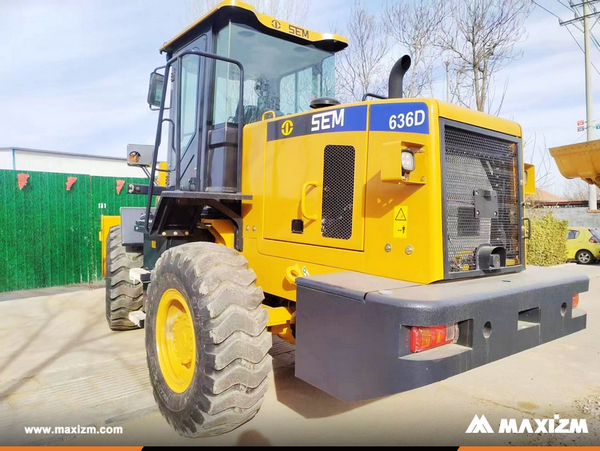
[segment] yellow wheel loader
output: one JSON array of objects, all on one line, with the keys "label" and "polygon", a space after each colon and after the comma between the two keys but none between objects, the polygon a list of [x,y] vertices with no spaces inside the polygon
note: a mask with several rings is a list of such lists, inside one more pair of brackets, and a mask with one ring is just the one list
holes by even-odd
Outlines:
[{"label": "yellow wheel loader", "polygon": [[[149,372],[156,400],[167,421],[183,436],[206,436],[226,433],[251,419],[258,411],[268,387],[272,333],[296,345],[295,376],[342,400],[351,401],[385,396],[429,384],[586,328],[586,313],[577,306],[578,294],[588,290],[588,278],[551,269],[525,267],[524,243],[528,229],[523,207],[524,190],[534,189],[523,162],[521,127],[516,123],[430,99],[402,98],[402,77],[411,65],[406,55],[390,70],[388,95],[345,105],[335,99],[335,58],[348,44],[342,36],[318,33],[259,13],[245,3],[227,0],[162,47],[167,64],[151,73],[148,103],[159,112],[155,146],[128,146],[128,162],[149,171],[149,185],[129,185],[128,193],[148,196],[145,209],[122,208],[119,224],[106,231],[107,318],[113,330],[145,326]],[[160,145],[168,150],[167,167],[156,165]],[[157,184],[157,173],[167,180]]]}]

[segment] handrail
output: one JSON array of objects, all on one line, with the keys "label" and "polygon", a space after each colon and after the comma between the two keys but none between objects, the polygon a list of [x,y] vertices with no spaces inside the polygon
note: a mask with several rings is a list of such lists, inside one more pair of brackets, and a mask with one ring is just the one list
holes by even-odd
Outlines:
[{"label": "handrail", "polygon": [[[155,141],[150,180],[153,181],[155,177],[158,154],[158,150],[160,146],[162,137],[162,126],[165,107],[165,102],[170,69],[173,63],[180,60],[187,55],[195,55],[229,63],[238,66],[240,73],[240,78],[239,97],[237,110],[238,124],[238,143],[237,166],[237,183],[238,191],[241,190],[241,175],[242,153],[243,131],[243,103],[244,69],[241,61],[211,53],[195,50],[187,50],[178,54],[167,61],[166,65],[156,68],[154,72],[163,68],[165,69],[163,90],[159,112],[158,125]],[[149,223],[153,194],[153,183],[149,183],[148,198],[146,207],[145,228],[146,233],[150,233]],[[179,166],[181,149],[179,145],[176,150],[177,154],[177,163]],[[205,172],[201,176],[206,177]]]},{"label": "handrail", "polygon": [[389,98],[381,95],[370,93],[365,93],[362,98],[362,101],[364,101],[368,98],[366,97],[371,97],[384,100]]}]

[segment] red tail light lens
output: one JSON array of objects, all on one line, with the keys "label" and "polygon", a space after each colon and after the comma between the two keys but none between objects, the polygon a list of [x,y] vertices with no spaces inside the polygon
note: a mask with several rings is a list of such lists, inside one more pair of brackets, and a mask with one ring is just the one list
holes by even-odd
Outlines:
[{"label": "red tail light lens", "polygon": [[458,324],[450,324],[452,325],[436,326],[419,326],[411,327],[411,351],[414,353],[434,348],[443,345],[457,342],[459,334]]},{"label": "red tail light lens", "polygon": [[589,242],[593,243],[597,243],[599,242],[593,235],[591,238],[590,236]]},{"label": "red tail light lens", "polygon": [[572,308],[574,309],[578,307],[579,301],[579,294],[577,293],[572,296]]}]

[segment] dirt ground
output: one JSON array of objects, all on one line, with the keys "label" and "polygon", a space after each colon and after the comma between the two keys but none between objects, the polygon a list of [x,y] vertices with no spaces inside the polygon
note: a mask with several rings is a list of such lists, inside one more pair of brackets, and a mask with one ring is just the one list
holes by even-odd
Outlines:
[{"label": "dirt ground", "polygon": [[[56,289],[35,293],[36,297],[0,295],[0,445],[51,444],[78,445],[327,445],[507,445],[511,444],[554,445],[599,445],[600,438],[600,266],[565,268],[590,275],[590,291],[581,297],[580,306],[588,312],[588,325],[586,330],[425,387],[388,397],[356,403],[344,403],[294,377],[294,347],[278,341],[273,349],[274,363],[270,387],[261,410],[253,420],[229,434],[205,439],[186,439],[173,432],[154,406],[145,360],[143,331],[110,332],[104,318],[104,293],[102,289]],[[562,418],[585,418],[589,429],[588,434],[498,434],[497,429],[501,418],[530,419],[552,418],[557,414]],[[120,426],[124,432],[118,435],[44,434],[25,434],[24,426]],[[475,414],[484,414],[496,433],[490,434],[465,434]]]}]

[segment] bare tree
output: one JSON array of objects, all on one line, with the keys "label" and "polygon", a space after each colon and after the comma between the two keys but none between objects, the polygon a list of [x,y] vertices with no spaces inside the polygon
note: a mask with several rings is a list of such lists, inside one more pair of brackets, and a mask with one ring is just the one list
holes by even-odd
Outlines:
[{"label": "bare tree", "polygon": [[357,0],[352,7],[349,20],[346,27],[346,32],[349,42],[349,47],[340,53],[336,66],[336,94],[344,102],[360,101],[367,92],[386,94],[385,86],[388,67],[384,64],[384,60],[390,48],[385,29],[377,18],[366,10],[363,2]]},{"label": "bare tree", "polygon": [[410,1],[402,0],[387,3],[383,13],[383,20],[385,28],[394,43],[400,46],[402,50],[410,55],[412,60],[411,68],[406,77],[407,81],[403,86],[406,97],[417,97],[426,94],[433,95],[433,87],[435,70],[439,63],[439,50],[435,45],[436,37],[440,34],[441,25],[446,13],[445,1],[439,0],[422,0]]},{"label": "bare tree", "polygon": [[497,108],[493,112],[491,103],[494,93],[492,86],[496,73],[510,62],[521,56],[521,52],[515,50],[515,45],[525,35],[524,22],[530,13],[532,4],[530,0],[452,0],[452,6],[449,14],[441,29],[438,45],[451,61],[449,69],[454,81],[450,85],[454,98],[460,103],[469,107],[474,106],[477,110],[491,112],[498,114],[506,91],[506,85]]},{"label": "bare tree", "polygon": [[537,135],[533,135],[524,140],[523,144],[525,161],[535,164],[535,181],[536,189],[542,189],[546,190],[554,185],[554,176],[552,172],[552,168],[553,160],[548,150],[545,137],[542,138],[542,143],[538,143]]},{"label": "bare tree", "polygon": [[[257,11],[275,18],[299,25],[304,25],[307,17],[309,3],[307,1],[291,0],[245,0],[245,2],[253,6]],[[194,21],[201,17],[223,0],[186,0],[187,19]]]},{"label": "bare tree", "polygon": [[562,194],[562,196],[564,199],[576,201],[587,201],[589,194],[589,185],[585,182],[579,179],[567,179],[564,184]]}]

